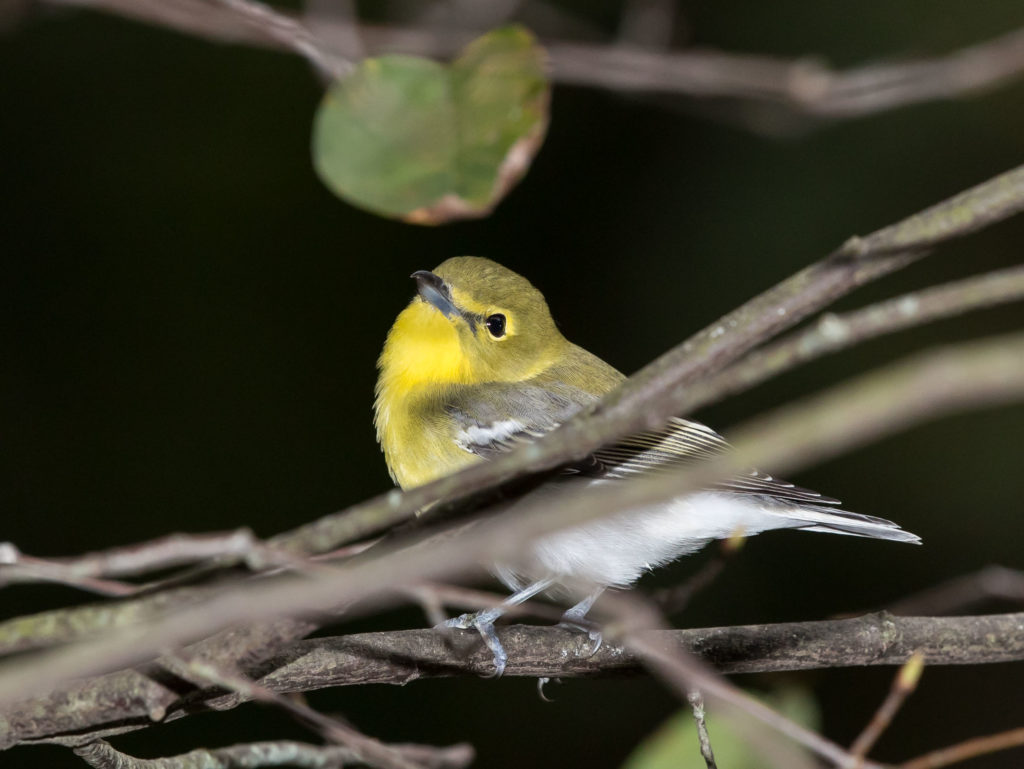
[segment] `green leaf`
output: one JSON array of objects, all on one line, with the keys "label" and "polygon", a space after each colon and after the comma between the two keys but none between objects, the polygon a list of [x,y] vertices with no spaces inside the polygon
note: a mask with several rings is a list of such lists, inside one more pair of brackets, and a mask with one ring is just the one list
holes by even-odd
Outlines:
[{"label": "green leaf", "polygon": [[[636,748],[620,769],[707,769],[701,754],[691,709],[687,707],[674,714]],[[711,744],[718,766],[724,769],[763,769],[765,762],[764,758],[737,727],[736,721],[716,717],[710,706],[705,715]],[[819,720],[818,709],[812,695],[804,688],[788,687],[776,691],[771,697],[758,697],[772,708],[808,728],[817,729]],[[808,755],[807,765],[814,765],[813,757]]]},{"label": "green leaf", "polygon": [[312,141],[313,164],[324,183],[343,199],[376,213],[422,224],[485,216],[524,174],[542,141],[547,124],[550,86],[544,70],[545,55],[529,31],[517,25],[494,30],[470,43],[450,66],[412,56],[392,55],[364,60],[350,75],[336,82],[325,95],[315,117]]}]

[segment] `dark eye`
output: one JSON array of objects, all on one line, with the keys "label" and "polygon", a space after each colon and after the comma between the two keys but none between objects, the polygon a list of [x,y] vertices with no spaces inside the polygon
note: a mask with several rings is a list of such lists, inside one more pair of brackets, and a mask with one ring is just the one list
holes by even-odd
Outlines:
[{"label": "dark eye", "polygon": [[500,338],[504,336],[506,331],[506,319],[504,315],[499,313],[488,316],[484,322],[490,334],[495,338]]}]

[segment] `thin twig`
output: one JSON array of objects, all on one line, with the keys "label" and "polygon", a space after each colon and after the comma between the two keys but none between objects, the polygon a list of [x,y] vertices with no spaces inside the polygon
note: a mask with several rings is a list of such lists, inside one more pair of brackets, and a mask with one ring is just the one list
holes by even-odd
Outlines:
[{"label": "thin twig", "polygon": [[320,712],[295,699],[286,697],[254,682],[237,673],[200,659],[188,659],[175,655],[162,659],[165,665],[171,663],[173,672],[186,674],[190,680],[198,679],[204,682],[229,689],[244,699],[273,705],[291,714],[301,722],[311,727],[323,738],[346,746],[356,753],[358,760],[383,769],[419,769],[419,765],[406,759],[397,751],[343,723]]},{"label": "thin twig", "polygon": [[[757,55],[724,53],[712,50],[661,51],[623,45],[582,43],[545,39],[554,78],[559,82],[628,91],[655,91],[698,97],[718,97],[784,107],[794,113],[833,120],[868,115],[920,102],[961,97],[1002,84],[1024,73],[1024,30],[1017,30],[942,56],[834,71],[813,56],[787,59]],[[318,37],[288,13],[246,0],[49,0],[50,4],[89,7],[210,39],[290,50],[305,57],[324,73],[343,73],[360,54],[363,44],[372,52],[389,51],[444,58],[454,55],[479,32],[391,26],[357,25],[349,20],[317,19]]]},{"label": "thin twig", "polygon": [[[837,766],[845,767],[852,766],[851,756],[839,745],[793,721],[746,694],[696,658],[679,649],[655,643],[649,633],[640,633],[639,629],[657,628],[662,622],[656,610],[634,592],[611,597],[612,610],[624,628],[621,643],[639,657],[650,671],[662,679],[683,699],[688,699],[694,688],[711,699],[726,717],[738,722],[746,739],[756,745],[761,756],[772,765],[786,769],[811,769],[814,765],[807,753],[779,740],[779,735],[784,735],[797,744]],[[876,765],[864,763],[865,769],[882,769]],[[760,730],[759,725],[770,726],[770,731]]]},{"label": "thin twig", "polygon": [[909,696],[916,688],[924,668],[924,655],[916,651],[899,670],[888,694],[862,732],[851,745],[849,752],[855,757],[864,758],[891,723],[894,717]]},{"label": "thin twig", "polygon": [[339,769],[358,760],[358,754],[350,748],[338,746],[316,746],[290,741],[253,743],[216,749],[201,748],[184,754],[164,758],[148,759],[134,757],[116,749],[104,740],[98,740],[72,749],[74,753],[95,769],[243,769],[269,767],[291,766],[312,769]]},{"label": "thin twig", "polygon": [[656,91],[702,97],[728,98],[780,104],[797,113],[822,118],[837,119],[869,115],[895,108],[937,99],[953,98],[1012,79],[1024,71],[1024,31],[1018,30],[937,58],[912,60],[891,64],[874,64],[838,72],[812,57],[787,60],[766,56],[699,51],[669,53],[651,52],[638,48],[612,47],[553,41],[547,44],[556,79],[562,82],[628,91]]},{"label": "thin twig", "polygon": [[938,769],[986,754],[1018,747],[1024,746],[1024,726],[996,734],[969,739],[962,742],[924,755],[901,764],[898,769]]},{"label": "thin twig", "polygon": [[[359,761],[359,754],[350,748],[336,745],[318,746],[291,741],[258,742],[215,749],[198,749],[182,755],[155,759],[135,758],[117,750],[102,739],[74,748],[75,753],[96,769],[261,769],[265,767],[300,767],[304,769],[341,769]],[[450,748],[438,749],[426,746],[396,744],[389,746],[407,758],[428,769],[460,769],[472,762],[473,750],[469,745],[458,745]]]},{"label": "thin twig", "polygon": [[874,338],[937,320],[950,318],[972,311],[1024,299],[1024,266],[1016,266],[906,294],[840,315],[829,313],[821,316],[816,324],[755,351],[736,364],[694,385],[689,392],[687,410],[691,411],[750,388],[797,366]]},{"label": "thin twig", "polygon": [[717,766],[710,740],[705,717],[705,707],[703,698],[699,690],[693,689],[688,693],[687,698],[692,710],[697,732],[700,751],[706,765],[707,769],[717,769]]},{"label": "thin twig", "polygon": [[[91,589],[94,583],[105,583],[111,578],[137,576],[161,570],[216,560],[226,565],[241,562],[251,562],[257,568],[268,563],[293,562],[295,556],[282,552],[275,555],[257,539],[250,529],[243,528],[232,531],[204,534],[173,534],[150,541],[64,559],[44,559],[20,553],[11,543],[4,543],[6,556],[0,564],[0,587],[13,583],[42,581],[59,583]],[[123,586],[134,593],[140,587],[117,582],[108,584]]]},{"label": "thin twig", "polygon": [[980,603],[996,599],[1024,605],[1024,572],[1000,566],[992,565],[972,574],[957,577],[933,587],[908,596],[887,606],[887,610],[897,615],[943,615],[963,611]]},{"label": "thin twig", "polygon": [[348,74],[355,67],[351,61],[331,55],[322,42],[300,21],[263,3],[252,0],[214,0],[219,4],[236,12],[244,20],[263,31],[286,47],[305,58],[319,70],[325,77],[336,79]]}]

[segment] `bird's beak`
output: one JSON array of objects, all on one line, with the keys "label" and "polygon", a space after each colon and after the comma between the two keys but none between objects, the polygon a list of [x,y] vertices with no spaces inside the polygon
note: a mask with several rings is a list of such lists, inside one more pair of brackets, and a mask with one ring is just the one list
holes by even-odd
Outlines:
[{"label": "bird's beak", "polygon": [[429,271],[420,270],[413,273],[411,277],[416,280],[418,293],[424,300],[433,306],[449,319],[461,314],[452,301],[450,289],[439,276]]}]

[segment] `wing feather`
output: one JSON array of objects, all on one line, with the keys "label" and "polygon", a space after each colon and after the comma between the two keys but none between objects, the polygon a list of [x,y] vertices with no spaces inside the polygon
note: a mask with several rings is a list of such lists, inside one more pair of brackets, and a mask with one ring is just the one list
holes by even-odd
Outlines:
[{"label": "wing feather", "polygon": [[461,448],[484,458],[489,458],[534,440],[556,428],[584,406],[597,401],[596,397],[574,387],[562,385],[556,389],[522,384],[506,385],[491,383],[484,387],[463,389],[445,405],[445,411],[454,421],[456,433],[453,438]]},{"label": "wing feather", "polygon": [[[565,384],[556,389],[521,384],[503,385],[492,383],[483,388],[467,388],[445,406],[446,413],[454,420],[456,432],[453,438],[462,449],[488,459],[534,440],[554,429],[584,406],[597,401],[595,396]],[[565,468],[566,473],[611,479],[622,479],[656,473],[672,472],[695,463],[715,458],[731,448],[724,438],[703,423],[672,417],[663,428],[631,435],[616,443],[597,449],[590,460]],[[839,501],[755,470],[716,484],[717,490],[768,497],[797,505],[837,506]]]},{"label": "wing feather", "polygon": [[[703,424],[680,418],[671,418],[662,429],[627,437],[618,443],[598,450],[595,455],[601,464],[601,475],[610,478],[622,478],[653,473],[670,472],[695,463],[712,459],[731,449],[724,438]],[[761,495],[798,504],[823,505],[840,505],[839,501],[756,470],[716,484],[715,489],[746,494]]]}]

